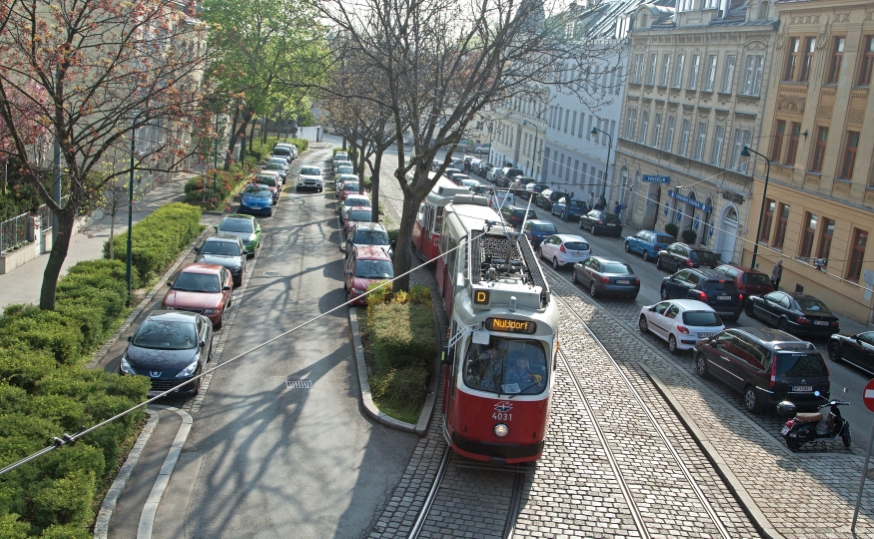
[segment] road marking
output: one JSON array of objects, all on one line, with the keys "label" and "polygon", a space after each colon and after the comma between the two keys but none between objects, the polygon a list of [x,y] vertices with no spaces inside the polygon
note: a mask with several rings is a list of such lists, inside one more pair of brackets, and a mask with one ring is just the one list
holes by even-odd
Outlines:
[{"label": "road marking", "polygon": [[286,380],[286,389],[309,389],[313,388],[313,380]]},{"label": "road marking", "polygon": [[261,275],[268,277],[277,277],[281,275],[280,272],[272,271],[266,271]]}]

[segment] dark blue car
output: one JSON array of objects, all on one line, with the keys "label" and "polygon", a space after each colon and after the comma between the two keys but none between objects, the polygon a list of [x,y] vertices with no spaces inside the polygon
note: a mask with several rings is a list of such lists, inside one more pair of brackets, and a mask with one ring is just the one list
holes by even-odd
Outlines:
[{"label": "dark blue car", "polygon": [[661,233],[651,230],[643,230],[631,236],[626,237],[625,242],[625,252],[642,254],[644,261],[655,260],[659,251],[666,249],[669,245],[675,241],[675,238],[665,233]]},{"label": "dark blue car", "polygon": [[571,199],[569,205],[565,196],[553,204],[551,213],[558,216],[565,222],[579,219],[579,217],[588,213],[589,209],[585,201],[576,199]]},{"label": "dark blue car", "polygon": [[269,187],[255,184],[249,184],[243,192],[241,203],[239,209],[239,213],[250,214],[263,214],[268,216],[272,216],[273,204],[273,196]]},{"label": "dark blue car", "polygon": [[528,238],[534,248],[539,246],[543,240],[550,236],[559,233],[552,222],[538,219],[533,219],[525,222],[525,225],[522,232]]}]

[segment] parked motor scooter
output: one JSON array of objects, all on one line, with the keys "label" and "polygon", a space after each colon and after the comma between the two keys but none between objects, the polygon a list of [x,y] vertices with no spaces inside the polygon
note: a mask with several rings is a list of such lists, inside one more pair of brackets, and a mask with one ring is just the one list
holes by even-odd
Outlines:
[{"label": "parked motor scooter", "polygon": [[[781,431],[787,445],[791,449],[796,450],[806,443],[824,439],[835,440],[840,437],[846,447],[850,447],[851,441],[850,427],[848,421],[843,418],[838,407],[844,405],[848,405],[852,403],[836,400],[829,400],[823,397],[827,402],[818,406],[820,410],[826,407],[830,407],[825,424],[825,430],[818,430],[817,425],[824,417],[822,412],[810,413],[798,413],[795,405],[789,401],[782,401],[777,406],[777,410],[780,415],[788,420]],[[816,390],[815,395],[821,397],[820,393]]]}]

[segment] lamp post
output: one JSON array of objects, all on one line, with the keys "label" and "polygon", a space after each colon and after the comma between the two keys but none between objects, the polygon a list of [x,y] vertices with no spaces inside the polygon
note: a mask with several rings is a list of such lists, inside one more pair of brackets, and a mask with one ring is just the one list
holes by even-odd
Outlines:
[{"label": "lamp post", "polygon": [[217,161],[218,143],[219,135],[218,131],[219,127],[218,126],[219,116],[217,113],[215,116],[215,131],[216,133],[214,141],[214,152],[213,175],[213,194],[215,195],[217,188]]},{"label": "lamp post", "polygon": [[131,308],[132,296],[131,292],[132,278],[132,220],[133,190],[135,161],[136,141],[136,123],[138,114],[135,110],[132,120],[132,133],[130,151],[129,195],[128,206],[128,231],[126,249],[126,275],[127,297],[127,306]]},{"label": "lamp post", "polygon": [[746,146],[745,145],[741,152],[741,157],[749,158],[751,153],[762,157],[766,162],[766,173],[762,199],[762,203],[760,211],[758,226],[755,232],[753,253],[751,263],[751,268],[756,269],[756,263],[759,240],[759,236],[762,226],[762,221],[765,209],[767,188],[768,187],[770,166],[771,162],[766,156]]},{"label": "lamp post", "polygon": [[606,191],[608,174],[609,168],[610,154],[612,150],[612,136],[597,127],[593,127],[591,134],[596,136],[599,132],[608,137],[608,148],[607,163],[605,169],[604,184],[601,196],[606,199]]}]

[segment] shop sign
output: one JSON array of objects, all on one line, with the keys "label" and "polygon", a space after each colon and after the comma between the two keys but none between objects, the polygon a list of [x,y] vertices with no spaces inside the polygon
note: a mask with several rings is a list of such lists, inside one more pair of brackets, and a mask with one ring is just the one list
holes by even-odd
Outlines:
[{"label": "shop sign", "polygon": [[743,204],[745,200],[744,196],[733,192],[727,191],[722,191],[722,197],[727,200],[736,204]]},{"label": "shop sign", "polygon": [[712,207],[708,205],[680,194],[674,191],[669,191],[669,197],[690,205],[705,212],[712,212]]},{"label": "shop sign", "polygon": [[649,183],[670,184],[670,176],[648,175],[642,175],[641,181],[645,183]]}]

